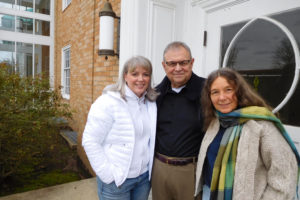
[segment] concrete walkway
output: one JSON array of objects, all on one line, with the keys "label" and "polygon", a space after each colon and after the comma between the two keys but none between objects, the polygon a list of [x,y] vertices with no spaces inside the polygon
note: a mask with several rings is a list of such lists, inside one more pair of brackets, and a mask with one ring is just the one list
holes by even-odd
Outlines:
[{"label": "concrete walkway", "polygon": [[[90,179],[86,179],[78,181],[54,186],[41,189],[37,190],[30,191],[2,197],[0,197],[0,200],[98,200],[96,184],[96,178],[88,178]],[[151,193],[150,191],[150,195],[148,200],[152,200]]]}]

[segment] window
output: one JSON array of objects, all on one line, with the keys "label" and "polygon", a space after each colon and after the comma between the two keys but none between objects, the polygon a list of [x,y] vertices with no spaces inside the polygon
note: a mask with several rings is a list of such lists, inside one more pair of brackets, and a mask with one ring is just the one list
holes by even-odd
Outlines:
[{"label": "window", "polygon": [[[290,42],[286,35],[277,27],[270,23],[260,20],[252,24],[240,36],[231,51],[227,65],[228,66],[235,69],[240,72],[255,89],[266,99],[269,104],[275,108],[283,100],[290,89],[295,75],[295,56]],[[299,82],[292,96],[289,100],[279,112],[281,120],[288,125],[300,126],[300,104],[298,103],[300,100],[300,84]],[[300,28],[299,24],[300,14],[300,9],[295,9],[290,11],[269,16],[285,25],[291,32],[294,36],[300,48]],[[222,27],[222,53],[223,57],[227,48],[229,43],[237,32],[246,22]]]},{"label": "window", "polygon": [[[29,76],[33,76],[40,74],[49,75],[49,58],[50,54],[48,45],[43,45],[28,43],[0,40],[0,63],[4,63],[10,67],[12,71],[19,73],[23,77]],[[35,61],[33,64],[33,59]]]},{"label": "window", "polygon": [[35,12],[38,13],[45,14],[49,15],[50,13],[50,0],[35,0]]},{"label": "window", "polygon": [[[17,16],[17,17],[10,15],[5,15],[0,13],[0,30],[11,31],[37,35],[50,36],[50,23],[51,22],[42,20],[36,19],[23,17]],[[35,27],[33,27],[33,24],[35,24]]]},{"label": "window", "polygon": [[62,3],[62,10],[66,9],[68,7],[72,0],[63,0]]},{"label": "window", "polygon": [[3,62],[5,65],[10,66],[10,70],[13,71],[15,71],[15,57],[16,59],[15,52],[15,42],[11,41],[0,40],[0,61],[1,65]]},{"label": "window", "polygon": [[0,14],[0,30],[10,31],[14,31],[15,29],[15,16],[10,15],[6,15]]},{"label": "window", "polygon": [[19,32],[33,34],[33,19],[30,18],[20,17],[18,15],[16,23],[17,24],[16,31]]},{"label": "window", "polygon": [[41,20],[37,20],[36,18],[35,23],[35,35],[51,36],[50,35],[50,22]]},{"label": "window", "polygon": [[34,74],[42,74],[48,76],[49,76],[49,71],[50,67],[49,65],[50,61],[49,58],[50,50],[49,46],[45,45],[41,45],[35,44],[34,47],[34,59],[35,57],[34,66]]},{"label": "window", "polygon": [[17,9],[20,10],[24,11],[33,12],[33,0],[17,0],[16,5]]},{"label": "window", "polygon": [[[50,0],[18,0],[16,1],[0,0],[0,30],[16,32],[24,33],[29,34],[46,36],[50,36],[50,23],[51,19],[49,15],[50,13]],[[36,13],[44,14],[44,16],[37,14]]]},{"label": "window", "polygon": [[[21,11],[33,12],[38,13],[49,15],[50,15],[50,0],[9,0],[0,0],[0,8],[6,8],[13,9]],[[69,2],[68,4],[72,1],[70,0],[62,0]]]},{"label": "window", "polygon": [[54,33],[50,26],[53,21],[54,23],[54,1],[48,0],[0,0],[0,63],[4,63],[10,67],[11,71],[19,73],[22,76],[30,76],[34,77],[41,74],[47,77],[49,77],[51,86],[54,86],[54,56],[49,52],[52,52],[54,48],[54,42],[52,34]]},{"label": "window", "polygon": [[17,42],[16,49],[16,71],[23,77],[29,76],[33,76],[33,61],[32,63],[33,57],[33,44]]},{"label": "window", "polygon": [[63,98],[69,99],[70,97],[70,46],[68,45],[62,49],[62,78],[61,82],[62,86],[62,94]]}]

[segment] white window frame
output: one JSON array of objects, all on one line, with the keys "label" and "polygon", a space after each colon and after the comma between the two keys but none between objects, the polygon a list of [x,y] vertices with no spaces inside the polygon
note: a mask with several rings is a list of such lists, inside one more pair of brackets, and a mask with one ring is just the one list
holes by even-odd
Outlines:
[{"label": "white window frame", "polygon": [[[63,47],[61,53],[61,84],[62,88],[61,93],[63,98],[68,99],[70,99],[70,84],[67,86],[67,78],[69,78],[69,84],[70,82],[70,77],[66,77],[66,71],[69,70],[69,76],[70,74],[71,56],[71,45],[66,45],[68,46]],[[69,63],[68,61],[69,66],[66,67],[66,61],[65,52],[66,52],[69,51]],[[66,93],[66,87],[68,87],[69,89]]]},{"label": "white window frame", "polygon": [[276,20],[266,16],[262,16],[253,19],[246,23],[238,32],[231,41],[225,53],[223,62],[222,67],[226,67],[229,56],[231,49],[234,45],[239,37],[247,28],[249,26],[254,22],[259,19],[261,19],[269,22],[275,25],[284,32],[291,43],[294,52],[295,58],[295,72],[294,79],[291,86],[289,91],[288,92],[285,97],[277,107],[273,109],[273,113],[275,113],[279,111],[289,100],[293,94],[296,89],[299,78],[300,64],[300,57],[299,48],[297,44],[297,42],[293,35],[285,25],[284,25],[280,22]]},{"label": "white window frame", "polygon": [[39,13],[17,10],[15,7],[16,2],[15,1],[14,8],[8,8],[0,7],[0,14],[24,17],[40,20],[46,21],[50,22],[50,36],[46,36],[24,33],[14,31],[10,31],[0,30],[0,40],[5,40],[15,42],[29,43],[33,44],[46,45],[50,47],[49,72],[50,85],[53,89],[54,85],[54,32],[55,34],[54,29],[55,29],[54,24],[54,16],[55,1],[51,0],[50,1],[50,15],[43,14]]},{"label": "white window frame", "polygon": [[63,11],[70,5],[72,0],[62,0],[62,11]]}]

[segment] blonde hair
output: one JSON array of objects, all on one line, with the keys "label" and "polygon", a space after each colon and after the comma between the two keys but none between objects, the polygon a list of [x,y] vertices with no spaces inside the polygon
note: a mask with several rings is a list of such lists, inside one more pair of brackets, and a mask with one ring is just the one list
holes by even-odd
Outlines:
[{"label": "blonde hair", "polygon": [[[103,92],[111,91],[115,91],[119,92],[122,98],[126,101],[125,94],[125,87],[126,83],[125,78],[125,74],[126,74],[133,71],[138,67],[142,67],[148,71],[150,75],[150,81],[152,80],[152,65],[149,59],[146,58],[142,56],[134,56],[126,61],[123,68],[122,72],[119,78],[118,82],[105,88]],[[145,90],[147,91],[146,98],[151,101],[155,101],[159,93],[155,91],[155,89],[151,87],[151,82],[150,82],[148,88]]]}]

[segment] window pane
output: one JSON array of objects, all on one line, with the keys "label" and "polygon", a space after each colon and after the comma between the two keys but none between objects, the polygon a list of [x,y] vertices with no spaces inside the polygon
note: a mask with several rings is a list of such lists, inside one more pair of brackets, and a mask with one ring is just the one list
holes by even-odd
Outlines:
[{"label": "window pane", "polygon": [[65,72],[65,91],[64,89],[65,94],[70,94],[70,69],[66,69]]},{"label": "window pane", "polygon": [[43,45],[35,45],[35,66],[34,74],[40,74],[42,73],[46,75],[49,75],[49,46]]},{"label": "window pane", "polygon": [[17,42],[17,51],[16,55],[17,59],[16,60],[16,64],[17,72],[22,76],[31,76],[33,75],[32,64],[32,58],[33,46],[32,44]]},{"label": "window pane", "polygon": [[44,14],[48,14],[49,16],[50,12],[50,0],[35,0],[35,12]]},{"label": "window pane", "polygon": [[17,0],[17,9],[24,11],[34,12],[33,11],[33,0]]},{"label": "window pane", "polygon": [[65,51],[65,67],[64,65],[65,69],[69,69],[70,67],[70,53],[69,49]]},{"label": "window pane", "polygon": [[[286,105],[279,111],[281,120],[286,124],[294,125],[296,126],[300,126],[300,103],[299,105],[300,99],[300,81],[298,81],[297,87],[293,95]],[[300,47],[300,9],[272,16],[272,18],[276,19],[285,25],[291,32],[295,38],[298,44],[299,49]],[[293,72],[291,76],[286,78],[294,79],[295,64],[295,60],[294,53],[292,47],[289,43],[283,41],[283,43],[281,47],[277,49],[277,57],[276,61],[277,65],[285,68],[289,68]]]},{"label": "window pane", "polygon": [[7,65],[11,66],[11,70],[14,71],[15,59],[15,42],[10,41],[0,40],[0,63],[5,63]]},{"label": "window pane", "polygon": [[15,0],[0,0],[0,7],[5,8],[13,8],[14,3],[15,5]]},{"label": "window pane", "polygon": [[20,32],[33,34],[33,19],[29,18],[21,17],[17,17],[17,27],[16,25],[17,32]]},{"label": "window pane", "polygon": [[15,16],[9,15],[0,14],[0,30],[13,31],[15,30]]},{"label": "window pane", "polygon": [[[275,107],[283,100],[291,85],[294,73],[293,71],[294,65],[285,65],[287,66],[280,65],[280,58],[278,54],[280,54],[285,45],[290,46],[289,40],[281,30],[271,23],[260,20],[249,26],[247,30],[241,35],[233,49],[233,53],[231,57],[230,66],[228,66],[238,70],[259,93],[263,95],[266,100],[274,107]],[[280,93],[276,93],[269,88],[277,88]]]},{"label": "window pane", "polygon": [[70,94],[70,49],[66,49],[65,51],[64,49],[64,55],[63,53],[64,57],[64,71],[63,69],[64,75],[63,74],[64,79],[63,81],[64,93],[66,94]]},{"label": "window pane", "polygon": [[[229,58],[227,66],[238,70],[247,80],[267,101],[271,106],[275,107],[279,105],[285,97],[291,86],[295,73],[295,62],[294,53],[290,42],[286,35],[276,26],[268,22],[262,20],[258,20],[247,28],[240,36],[235,45],[232,49]],[[294,94],[287,104],[279,111],[282,121],[287,124],[300,126],[300,118],[300,107],[294,102],[300,102],[300,90],[298,85],[298,87]],[[299,47],[300,39],[300,10],[294,10],[289,12],[273,15],[271,17],[283,23],[292,33],[295,37]],[[229,43],[237,32],[245,23],[246,22],[228,26],[222,28],[222,55],[224,55]]]},{"label": "window pane", "polygon": [[35,20],[35,34],[38,35],[50,36],[50,22],[46,21],[39,20]]}]

